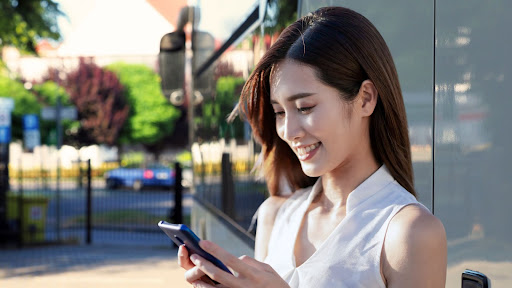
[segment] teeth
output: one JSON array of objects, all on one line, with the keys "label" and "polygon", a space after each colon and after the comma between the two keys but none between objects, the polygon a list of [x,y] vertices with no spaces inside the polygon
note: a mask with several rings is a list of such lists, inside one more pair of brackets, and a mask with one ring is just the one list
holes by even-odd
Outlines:
[{"label": "teeth", "polygon": [[313,150],[319,146],[319,143],[316,143],[311,145],[304,147],[306,148],[298,148],[297,150],[300,155],[302,155],[308,153]]}]

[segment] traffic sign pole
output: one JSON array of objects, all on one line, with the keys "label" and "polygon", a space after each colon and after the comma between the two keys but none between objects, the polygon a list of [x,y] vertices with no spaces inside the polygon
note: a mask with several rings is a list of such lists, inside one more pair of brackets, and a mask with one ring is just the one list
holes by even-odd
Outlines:
[{"label": "traffic sign pole", "polygon": [[9,145],[11,138],[11,112],[14,108],[14,101],[12,98],[4,97],[0,97],[0,233],[9,233],[10,228],[7,224],[7,192],[9,189],[9,171],[8,167],[9,161]]},{"label": "traffic sign pole", "polygon": [[61,239],[60,222],[61,217],[60,212],[60,185],[61,163],[60,151],[62,144],[62,134],[61,111],[62,106],[61,103],[61,96],[58,96],[57,99],[56,112],[57,146],[57,168],[56,191],[56,216],[57,236],[57,240],[59,243]]}]

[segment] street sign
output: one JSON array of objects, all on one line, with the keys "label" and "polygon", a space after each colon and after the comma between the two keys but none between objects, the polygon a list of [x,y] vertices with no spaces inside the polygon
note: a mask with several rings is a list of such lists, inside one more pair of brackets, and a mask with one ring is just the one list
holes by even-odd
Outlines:
[{"label": "street sign", "polygon": [[[66,106],[61,108],[60,115],[62,120],[76,120],[77,118],[77,112],[76,107],[72,106]],[[56,112],[56,107],[44,107],[41,111],[41,115],[42,119],[47,120],[56,120],[57,113]]]},{"label": "street sign", "polygon": [[31,151],[35,148],[34,147],[40,146],[40,131],[38,130],[26,130],[28,131],[24,131],[24,145],[27,150]]},{"label": "street sign", "polygon": [[8,127],[0,127],[0,143],[5,144],[5,143],[9,143],[11,139],[11,128],[10,126]]},{"label": "street sign", "polygon": [[[2,107],[1,109],[0,107],[0,143],[9,143],[11,139],[11,110]],[[6,99],[4,98],[0,98],[1,99]]]},{"label": "street sign", "polygon": [[11,126],[11,114],[10,110],[4,108],[0,108],[0,127],[4,127]]},{"label": "street sign", "polygon": [[0,108],[6,109],[10,111],[12,111],[14,108],[14,99],[5,97],[0,97]]},{"label": "street sign", "polygon": [[37,115],[33,114],[28,114],[23,116],[23,124],[24,146],[28,151],[32,151],[36,146],[40,146],[40,138],[39,123],[39,119]]},{"label": "street sign", "polygon": [[28,114],[23,116],[23,130],[38,130],[39,128],[39,120],[36,114]]}]

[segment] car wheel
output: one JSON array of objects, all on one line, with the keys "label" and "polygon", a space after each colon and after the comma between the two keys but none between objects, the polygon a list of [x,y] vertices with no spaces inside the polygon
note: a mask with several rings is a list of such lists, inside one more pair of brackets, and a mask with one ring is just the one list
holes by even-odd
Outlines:
[{"label": "car wheel", "polygon": [[133,190],[138,191],[140,191],[142,188],[142,182],[139,180],[135,180],[137,181],[134,181],[132,186]]}]

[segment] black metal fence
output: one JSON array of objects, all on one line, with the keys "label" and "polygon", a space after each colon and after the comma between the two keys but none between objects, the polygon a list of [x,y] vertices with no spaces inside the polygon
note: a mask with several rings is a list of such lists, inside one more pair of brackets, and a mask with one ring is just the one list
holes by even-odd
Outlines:
[{"label": "black metal fence", "polygon": [[[108,171],[101,169],[92,169],[90,161],[77,161],[70,167],[65,168],[24,170],[20,162],[19,169],[9,169],[9,188],[6,199],[6,210],[7,225],[1,233],[2,243],[13,243],[19,246],[37,244],[60,243],[104,243],[150,245],[167,245],[170,241],[157,226],[158,220],[184,220],[179,218],[184,213],[189,215],[189,208],[181,209],[182,205],[175,205],[176,190],[179,194],[179,203],[188,200],[188,195],[182,195],[183,189],[181,185],[181,169],[178,165],[169,168],[169,173],[159,170],[155,172],[140,167],[141,183],[146,183],[148,187],[139,187],[135,189],[123,186],[107,187],[105,175]],[[173,186],[158,187],[149,187],[151,183],[155,183],[157,177],[174,177]],[[138,177],[133,170],[126,171],[127,177]],[[118,172],[124,174],[124,170]]]},{"label": "black metal fence", "polygon": [[206,167],[212,163],[204,163],[197,165],[196,174],[198,178],[195,185],[197,198],[208,206],[214,209],[213,213],[221,213],[230,218],[244,230],[248,231],[254,235],[255,232],[251,225],[254,216],[258,208],[268,195],[265,182],[259,181],[251,171],[254,164],[250,161],[244,162],[232,163],[229,153],[223,153],[220,167]]}]

